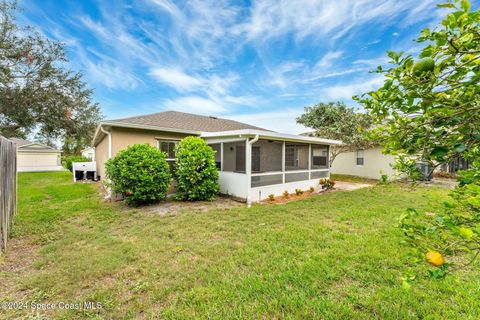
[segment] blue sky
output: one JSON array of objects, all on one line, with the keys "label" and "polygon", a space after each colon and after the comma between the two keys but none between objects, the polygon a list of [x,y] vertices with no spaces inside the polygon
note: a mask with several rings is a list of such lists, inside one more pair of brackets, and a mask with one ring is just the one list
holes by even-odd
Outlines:
[{"label": "blue sky", "polygon": [[174,110],[230,118],[286,133],[299,133],[306,130],[295,123],[295,118],[302,113],[303,107],[317,103],[340,100],[355,106],[350,96],[380,87],[382,77],[368,72],[387,62],[385,50],[402,50],[415,55],[419,47],[413,40],[424,27],[436,25],[446,13],[433,5],[438,1],[424,0],[302,0],[226,1],[216,0],[176,1],[172,0],[96,1],[20,0],[23,11],[19,19],[22,24],[34,25],[47,36],[65,43],[70,60],[69,67],[73,70],[82,72],[88,85],[95,90],[94,99],[100,103],[105,118],[111,119],[170,110]]}]

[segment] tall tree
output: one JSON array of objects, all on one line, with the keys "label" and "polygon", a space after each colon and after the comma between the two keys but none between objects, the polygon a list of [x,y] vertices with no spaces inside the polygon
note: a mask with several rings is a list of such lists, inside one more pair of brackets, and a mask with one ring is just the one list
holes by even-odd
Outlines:
[{"label": "tall tree", "polygon": [[448,264],[444,262],[443,255],[456,255],[457,266],[462,256],[466,259],[473,258],[480,254],[480,45],[480,11],[471,11],[469,0],[456,0],[439,6],[452,9],[440,25],[433,30],[424,29],[417,41],[426,44],[417,59],[402,53],[388,52],[393,67],[385,70],[378,66],[377,72],[386,75],[384,85],[379,89],[357,98],[379,123],[385,124],[377,128],[377,135],[384,139],[387,152],[395,155],[400,159],[399,168],[403,168],[405,172],[410,172],[414,161],[421,160],[428,162],[435,166],[459,155],[471,159],[474,167],[460,176],[460,184],[452,193],[453,201],[442,211],[432,215],[422,215],[413,208],[402,218],[402,227],[409,243],[415,247],[418,254],[424,254],[430,248],[435,250],[427,255],[427,259],[434,265],[441,268],[432,271],[432,275],[444,275]]},{"label": "tall tree", "polygon": [[[81,73],[74,73],[64,67],[68,61],[62,44],[47,38],[30,27],[19,27],[15,17],[18,12],[16,1],[2,0],[0,4],[0,134],[7,136],[17,136],[24,137],[29,134],[36,132],[41,139],[50,143],[59,138],[77,140],[83,144],[91,139],[96,123],[101,119],[100,110],[98,104],[92,102],[92,90],[88,89],[83,81]],[[75,151],[84,147],[80,144]]]},{"label": "tall tree", "polygon": [[376,142],[369,138],[368,133],[373,123],[372,118],[367,114],[357,113],[354,108],[349,108],[342,102],[331,102],[327,103],[320,103],[311,107],[306,107],[303,114],[296,119],[298,123],[315,130],[310,135],[332,139],[341,140],[344,144],[340,146],[333,146],[330,150],[330,166],[337,156],[342,153],[359,149],[365,149],[373,146]]}]

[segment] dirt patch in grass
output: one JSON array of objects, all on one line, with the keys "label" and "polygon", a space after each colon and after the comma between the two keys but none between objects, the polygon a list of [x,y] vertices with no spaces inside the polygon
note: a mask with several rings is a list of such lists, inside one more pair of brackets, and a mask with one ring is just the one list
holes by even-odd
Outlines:
[{"label": "dirt patch in grass", "polygon": [[157,214],[161,216],[174,215],[180,213],[185,210],[191,211],[206,212],[216,209],[228,209],[238,207],[245,206],[245,204],[227,197],[219,197],[213,201],[177,201],[172,199],[150,206],[142,207],[137,210],[143,210]]},{"label": "dirt patch in grass", "polygon": [[[0,257],[0,283],[3,283],[0,287],[0,297],[16,298],[18,302],[23,298],[28,296],[28,292],[22,288],[22,283],[16,280],[23,278],[23,277],[34,271],[34,264],[39,256],[41,247],[37,244],[35,240],[31,238],[18,238],[9,240],[7,251],[4,255]],[[17,277],[8,277],[8,274],[15,274]]]}]

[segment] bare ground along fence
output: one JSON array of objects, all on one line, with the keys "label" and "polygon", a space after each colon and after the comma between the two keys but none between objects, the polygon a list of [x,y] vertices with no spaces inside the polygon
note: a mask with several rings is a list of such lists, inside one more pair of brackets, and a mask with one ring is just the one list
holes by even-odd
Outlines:
[{"label": "bare ground along fence", "polygon": [[0,255],[6,248],[7,242],[15,213],[16,215],[17,203],[17,166],[16,145],[12,141],[0,136]]}]

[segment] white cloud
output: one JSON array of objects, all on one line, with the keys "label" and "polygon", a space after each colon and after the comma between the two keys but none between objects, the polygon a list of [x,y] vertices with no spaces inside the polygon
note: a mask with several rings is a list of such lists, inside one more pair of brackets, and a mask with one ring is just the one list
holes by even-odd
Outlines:
[{"label": "white cloud", "polygon": [[198,90],[203,84],[203,79],[191,76],[176,68],[171,67],[169,68],[164,68],[158,67],[151,70],[149,74],[153,77],[160,82],[169,86],[179,91]]},{"label": "white cloud", "polygon": [[304,108],[285,108],[272,112],[256,113],[225,116],[223,117],[257,126],[278,132],[293,134],[298,134],[310,131],[305,127],[296,123],[296,118],[302,114]]},{"label": "white cloud", "polygon": [[334,100],[351,99],[352,96],[368,92],[377,89],[382,85],[384,80],[383,76],[377,76],[369,80],[365,80],[363,79],[358,81],[343,85],[336,85],[328,87],[322,90],[324,96]]},{"label": "white cloud", "polygon": [[236,33],[245,33],[248,40],[257,40],[261,42],[290,33],[294,34],[299,39],[311,36],[320,36],[331,35],[330,39],[334,40],[344,35],[355,27],[374,22],[380,25],[388,25],[394,17],[407,14],[409,18],[402,24],[409,25],[430,18],[431,12],[424,9],[434,4],[435,0],[423,0],[420,6],[416,0],[386,0],[382,1],[360,0],[316,1],[306,0],[265,0],[263,1],[254,1],[248,21],[236,27]]},{"label": "white cloud", "polygon": [[327,53],[316,63],[315,68],[316,69],[327,69],[332,66],[332,64],[342,56],[344,52],[339,50],[337,51],[331,51]]}]

